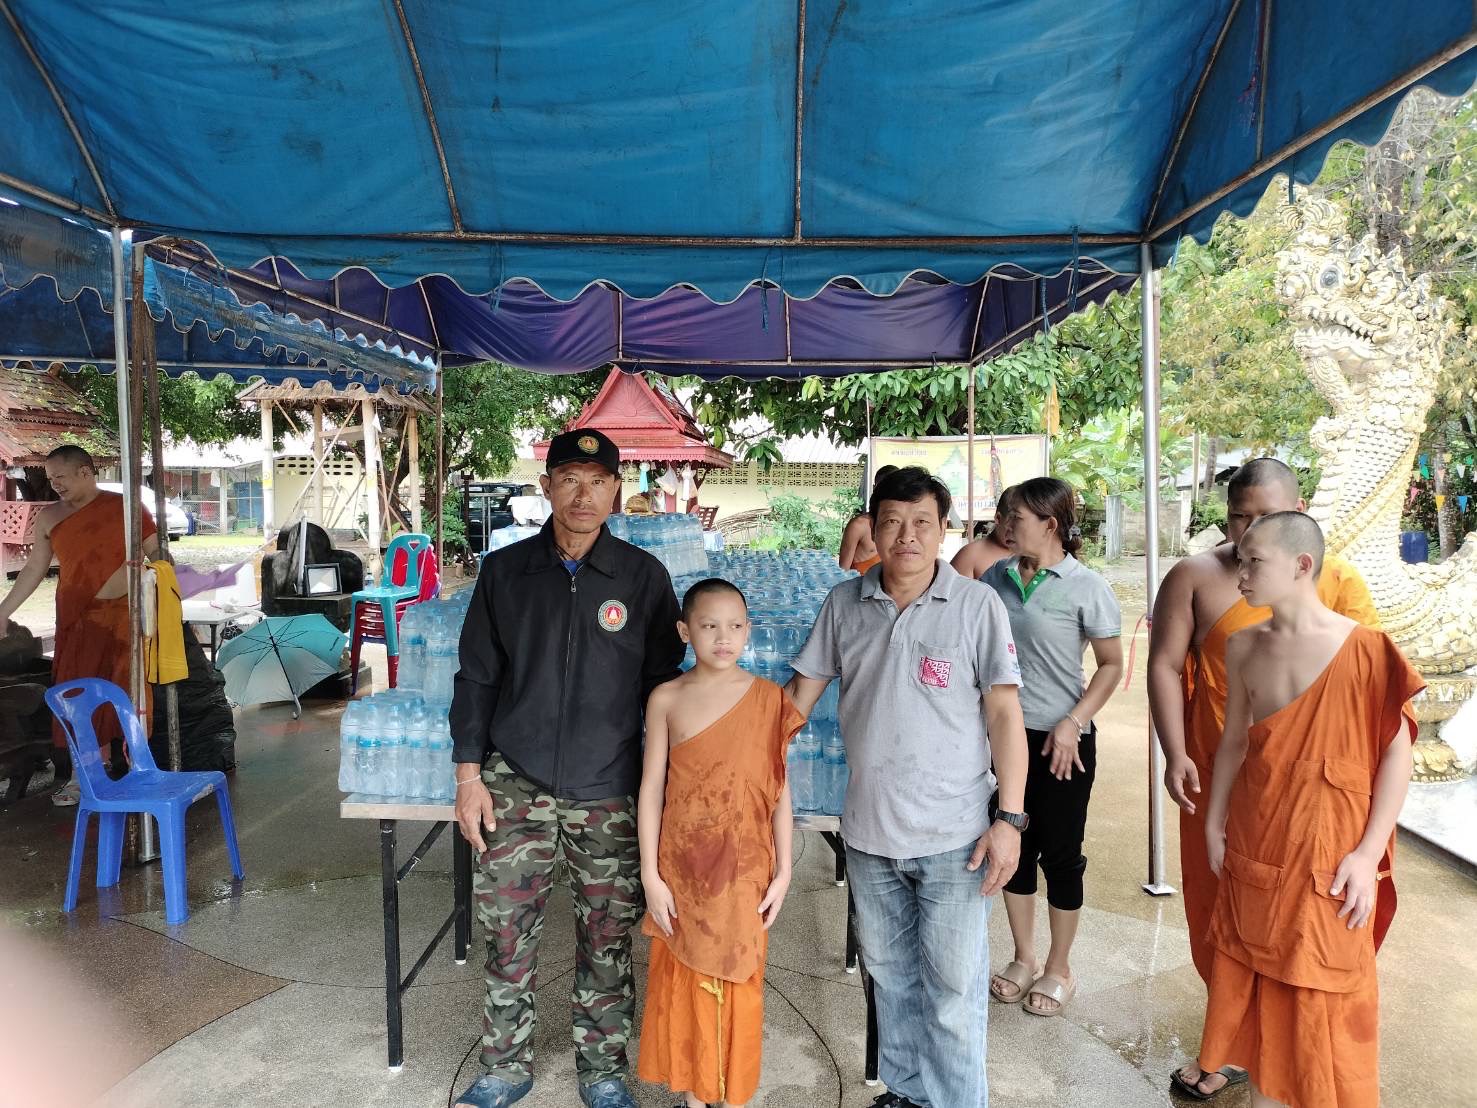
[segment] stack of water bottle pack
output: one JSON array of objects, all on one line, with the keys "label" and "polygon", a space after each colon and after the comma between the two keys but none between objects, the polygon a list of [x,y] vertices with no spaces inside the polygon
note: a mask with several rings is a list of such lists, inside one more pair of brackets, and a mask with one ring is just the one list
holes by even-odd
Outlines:
[{"label": "stack of water bottle pack", "polygon": [[646,550],[659,559],[673,579],[707,575],[708,557],[704,547],[701,521],[696,515],[680,514],[662,514],[644,515],[614,514],[609,517],[608,524],[611,534]]},{"label": "stack of water bottle pack", "polygon": [[[782,685],[791,678],[790,662],[800,653],[828,590],[853,574],[839,569],[831,555],[822,551],[776,552],[735,551],[710,556],[709,576],[723,577],[738,586],[747,596],[751,626],[749,643],[739,663],[751,672]],[[838,721],[838,683],[831,682],[789,748],[787,766],[795,812],[840,816],[849,774]],[[685,668],[694,662],[690,648]]]},{"label": "stack of water bottle pack", "polygon": [[412,605],[405,613],[399,627],[398,687],[347,703],[341,722],[339,787],[342,791],[377,796],[415,797],[438,800],[452,800],[455,788],[448,714],[458,659],[460,632],[473,591],[468,589],[449,599]]}]

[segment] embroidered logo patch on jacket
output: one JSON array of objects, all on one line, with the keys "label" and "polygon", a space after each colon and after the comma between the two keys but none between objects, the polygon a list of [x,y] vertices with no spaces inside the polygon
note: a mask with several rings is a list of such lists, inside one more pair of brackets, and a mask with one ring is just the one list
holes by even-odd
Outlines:
[{"label": "embroidered logo patch on jacket", "polygon": [[607,631],[614,632],[625,626],[628,616],[626,607],[620,600],[610,600],[605,602],[600,606],[598,619],[601,626]]},{"label": "embroidered logo patch on jacket", "polygon": [[923,684],[945,689],[949,686],[952,663],[946,660],[936,659],[925,656],[921,659],[919,678]]}]

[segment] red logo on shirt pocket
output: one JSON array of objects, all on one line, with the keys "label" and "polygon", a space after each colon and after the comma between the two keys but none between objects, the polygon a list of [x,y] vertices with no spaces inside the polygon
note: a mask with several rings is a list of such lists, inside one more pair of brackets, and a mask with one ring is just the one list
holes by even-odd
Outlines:
[{"label": "red logo on shirt pocket", "polygon": [[945,689],[949,687],[952,662],[925,656],[921,659],[919,678],[923,684]]}]

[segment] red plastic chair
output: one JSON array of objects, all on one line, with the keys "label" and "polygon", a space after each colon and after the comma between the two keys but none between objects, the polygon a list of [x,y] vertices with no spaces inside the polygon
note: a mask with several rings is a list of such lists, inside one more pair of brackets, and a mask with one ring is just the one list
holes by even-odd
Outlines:
[{"label": "red plastic chair", "polygon": [[[362,602],[366,600],[356,593],[351,640],[351,694],[356,693],[362,645],[366,642],[383,643],[387,648],[389,683],[391,688],[396,687],[398,678],[398,628],[405,611],[412,605],[439,596],[439,568],[434,547],[428,543],[417,554],[416,574],[409,574],[409,557],[416,552],[405,544],[391,546],[387,553],[386,576],[390,579],[387,588],[404,588],[408,579],[415,582],[415,594],[394,599],[394,633],[388,633],[384,614],[387,604],[379,602]],[[398,536],[396,543],[407,537]]]}]

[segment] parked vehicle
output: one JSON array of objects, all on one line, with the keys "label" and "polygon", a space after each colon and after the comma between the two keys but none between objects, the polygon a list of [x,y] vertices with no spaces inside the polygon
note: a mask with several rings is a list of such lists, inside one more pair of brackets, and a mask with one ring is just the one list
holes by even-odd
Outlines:
[{"label": "parked vehicle", "polygon": [[[170,540],[173,541],[193,532],[189,516],[176,500],[166,500],[167,529]],[[120,483],[98,482],[98,489],[123,495],[125,487]],[[154,506],[153,490],[143,488],[144,505],[152,514]]]},{"label": "parked vehicle", "polygon": [[514,521],[510,505],[511,498],[522,494],[524,486],[519,482],[471,482],[464,484],[463,513],[466,530],[468,548],[474,555],[488,550],[489,537],[493,531],[512,525]]}]

